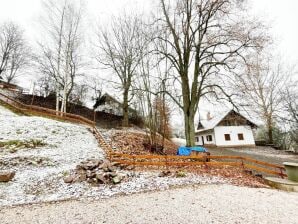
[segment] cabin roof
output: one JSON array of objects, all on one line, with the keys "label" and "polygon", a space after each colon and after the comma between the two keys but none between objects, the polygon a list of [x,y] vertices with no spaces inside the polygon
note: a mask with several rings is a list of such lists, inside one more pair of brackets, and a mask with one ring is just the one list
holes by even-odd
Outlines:
[{"label": "cabin roof", "polygon": [[[107,102],[113,102],[119,105],[120,106],[122,106],[123,103],[119,101],[110,95],[111,94],[106,93],[103,95],[98,99],[96,101],[93,107],[93,109],[95,109],[99,106],[105,104]],[[132,107],[128,107],[129,111],[136,113],[137,112],[136,110],[131,108]]]},{"label": "cabin roof", "polygon": [[198,126],[196,133],[197,132],[202,132],[214,129],[219,123],[231,113],[233,112],[247,120],[250,125],[250,126],[255,127],[259,126],[257,125],[245,116],[240,113],[235,111],[236,110],[231,109],[231,110],[226,111],[216,116],[209,120],[200,120]]}]

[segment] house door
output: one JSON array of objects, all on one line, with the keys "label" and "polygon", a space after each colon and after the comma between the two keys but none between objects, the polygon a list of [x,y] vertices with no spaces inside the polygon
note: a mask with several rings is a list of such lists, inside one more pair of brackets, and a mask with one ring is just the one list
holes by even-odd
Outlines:
[{"label": "house door", "polygon": [[202,137],[202,145],[204,145],[204,137],[202,135],[201,139]]}]

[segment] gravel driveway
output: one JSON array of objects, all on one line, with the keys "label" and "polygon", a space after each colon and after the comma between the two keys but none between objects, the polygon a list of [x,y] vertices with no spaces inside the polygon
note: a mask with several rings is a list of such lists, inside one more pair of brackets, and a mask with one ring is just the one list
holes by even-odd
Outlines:
[{"label": "gravel driveway", "polygon": [[259,223],[284,223],[291,224],[298,223],[298,193],[290,193],[269,189],[240,187],[228,185],[203,185],[199,186],[187,187],[157,192],[135,194],[128,196],[122,196],[114,198],[91,201],[86,200],[80,201],[68,201],[56,203],[35,205],[20,206],[12,208],[2,208],[0,211],[0,219],[2,224],[15,223],[37,223],[41,224],[46,223],[114,223],[181,223]]},{"label": "gravel driveway", "polygon": [[283,162],[298,162],[298,155],[296,154],[291,153],[279,150],[276,150],[270,147],[262,147],[258,146],[254,148],[248,148],[244,147],[238,148],[208,148],[208,151],[213,155],[229,155],[242,156],[246,156],[259,160],[264,161],[275,164],[280,164],[281,166]]}]

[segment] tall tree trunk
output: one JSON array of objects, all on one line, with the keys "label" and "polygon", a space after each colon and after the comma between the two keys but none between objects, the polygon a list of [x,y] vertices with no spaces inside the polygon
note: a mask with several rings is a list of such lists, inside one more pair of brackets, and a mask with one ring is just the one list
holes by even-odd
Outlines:
[{"label": "tall tree trunk", "polygon": [[183,102],[184,121],[185,127],[186,146],[190,147],[195,146],[195,133],[194,122],[195,108],[194,104],[196,101],[195,95],[196,93],[190,91],[189,83],[188,74],[187,68],[186,67],[183,73],[181,73],[182,86]]},{"label": "tall tree trunk", "polygon": [[123,98],[123,121],[122,123],[123,127],[128,127],[129,125],[128,109],[128,91],[127,87],[124,91]]},{"label": "tall tree trunk", "polygon": [[59,90],[57,82],[56,85],[56,112],[57,110],[56,115],[59,115],[58,111],[59,113]]},{"label": "tall tree trunk", "polygon": [[269,142],[267,143],[272,144],[273,144],[273,126],[271,121],[270,118],[267,122],[267,128],[268,136],[268,140]]},{"label": "tall tree trunk", "polygon": [[186,146],[191,147],[195,145],[195,136],[194,119],[194,113],[188,111],[184,113],[185,132],[186,142]]},{"label": "tall tree trunk", "polygon": [[61,108],[61,112],[62,112],[66,113],[66,109],[67,99],[67,91],[65,86],[65,89],[63,91],[63,95]]}]

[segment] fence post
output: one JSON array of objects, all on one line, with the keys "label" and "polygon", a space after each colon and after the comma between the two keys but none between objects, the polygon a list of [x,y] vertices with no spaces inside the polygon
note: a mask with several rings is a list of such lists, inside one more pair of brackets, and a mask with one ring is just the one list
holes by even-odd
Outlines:
[{"label": "fence post", "polygon": [[165,158],[166,169],[168,172],[168,158],[166,153]]},{"label": "fence post", "polygon": [[93,120],[95,124],[96,117],[95,114],[96,116],[95,108],[93,111]]},{"label": "fence post", "polygon": [[241,156],[241,165],[243,169],[245,168],[243,158]]},{"label": "fence post", "polygon": [[134,154],[133,157],[133,169],[134,171],[133,172],[134,177],[135,175],[136,161],[136,158]]},{"label": "fence post", "polygon": [[33,93],[31,101],[31,105],[33,105],[35,94],[34,96],[34,92],[33,91],[32,95]]},{"label": "fence post", "polygon": [[283,180],[284,178],[283,172],[282,168],[278,168],[280,169],[280,175]]},{"label": "fence post", "polygon": [[110,161],[112,162],[112,157],[111,152],[108,151],[108,156]]},{"label": "fence post", "polygon": [[208,154],[204,154],[203,157],[203,161],[205,169],[206,169],[210,168],[208,166],[208,162],[210,162],[210,153],[206,153]]}]

